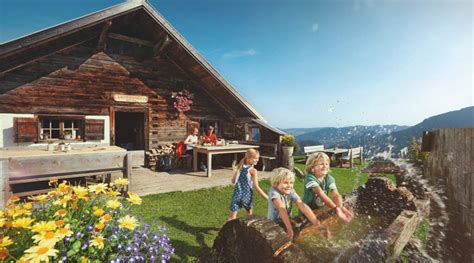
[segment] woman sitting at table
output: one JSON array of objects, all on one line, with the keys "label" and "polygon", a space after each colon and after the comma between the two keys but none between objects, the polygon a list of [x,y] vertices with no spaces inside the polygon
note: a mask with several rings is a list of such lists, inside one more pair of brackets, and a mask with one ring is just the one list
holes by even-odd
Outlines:
[{"label": "woman sitting at table", "polygon": [[218,140],[216,135],[214,133],[214,128],[213,126],[209,126],[206,130],[204,136],[202,137],[203,143],[204,144],[216,145]]},{"label": "woman sitting at table", "polygon": [[193,146],[197,145],[198,141],[198,136],[197,136],[199,132],[198,128],[194,128],[191,134],[185,139],[184,143],[186,146],[186,154],[188,154],[192,155],[193,151]]}]

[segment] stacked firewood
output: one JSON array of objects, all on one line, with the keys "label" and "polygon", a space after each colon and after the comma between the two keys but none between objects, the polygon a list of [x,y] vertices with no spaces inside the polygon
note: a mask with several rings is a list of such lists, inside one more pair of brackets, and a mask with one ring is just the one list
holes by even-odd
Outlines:
[{"label": "stacked firewood", "polygon": [[146,157],[146,165],[149,169],[154,170],[156,170],[156,166],[160,156],[165,155],[169,155],[173,156],[175,153],[175,145],[171,144],[164,144],[156,147],[150,150],[145,153]]}]

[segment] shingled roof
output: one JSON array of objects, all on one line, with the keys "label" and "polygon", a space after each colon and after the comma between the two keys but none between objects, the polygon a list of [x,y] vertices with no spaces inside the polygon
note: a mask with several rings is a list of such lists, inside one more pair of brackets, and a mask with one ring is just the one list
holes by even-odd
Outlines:
[{"label": "shingled roof", "polygon": [[194,76],[203,84],[205,91],[219,103],[221,107],[231,114],[234,118],[251,117],[266,123],[264,119],[236,90],[195,48],[152,6],[147,1],[131,0],[102,10],[40,31],[0,45],[0,76],[3,74],[59,51],[82,43],[100,37],[105,28],[118,21],[126,19],[129,23],[122,22],[126,27],[131,21],[144,24],[149,32],[142,36],[148,38],[147,42],[156,44],[154,48],[159,48],[168,37],[171,43],[164,56],[172,58],[173,62],[185,72]]}]

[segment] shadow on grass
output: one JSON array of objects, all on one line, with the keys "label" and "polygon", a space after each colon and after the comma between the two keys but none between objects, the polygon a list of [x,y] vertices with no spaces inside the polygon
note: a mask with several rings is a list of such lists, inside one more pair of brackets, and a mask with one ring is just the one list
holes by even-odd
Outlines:
[{"label": "shadow on grass", "polygon": [[175,239],[171,241],[176,250],[176,256],[180,257],[179,262],[195,261],[201,255],[209,252],[210,248],[205,241],[205,235],[217,235],[212,231],[218,232],[221,228],[213,227],[207,227],[193,226],[183,221],[178,219],[176,215],[174,216],[161,216],[160,219],[168,224],[168,225],[194,236],[198,246],[192,245],[185,241]]}]

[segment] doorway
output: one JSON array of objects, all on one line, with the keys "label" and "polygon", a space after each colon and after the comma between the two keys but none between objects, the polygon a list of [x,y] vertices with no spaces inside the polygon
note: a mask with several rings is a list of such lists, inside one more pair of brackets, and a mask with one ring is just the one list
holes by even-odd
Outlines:
[{"label": "doorway", "polygon": [[118,146],[128,150],[145,150],[145,131],[144,133],[145,116],[143,112],[121,112],[115,111],[115,144]]}]

